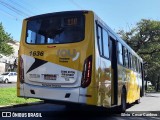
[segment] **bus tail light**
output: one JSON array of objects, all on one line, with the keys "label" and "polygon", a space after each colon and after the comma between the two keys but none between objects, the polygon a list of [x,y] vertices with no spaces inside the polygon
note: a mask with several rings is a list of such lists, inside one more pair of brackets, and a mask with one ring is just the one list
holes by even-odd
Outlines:
[{"label": "bus tail light", "polygon": [[20,82],[23,83],[24,83],[24,65],[22,57],[20,57],[20,69],[19,74],[20,72],[19,78],[20,76]]},{"label": "bus tail light", "polygon": [[90,56],[85,60],[84,64],[82,76],[81,85],[82,88],[85,88],[89,86],[91,82],[92,68],[92,56]]}]

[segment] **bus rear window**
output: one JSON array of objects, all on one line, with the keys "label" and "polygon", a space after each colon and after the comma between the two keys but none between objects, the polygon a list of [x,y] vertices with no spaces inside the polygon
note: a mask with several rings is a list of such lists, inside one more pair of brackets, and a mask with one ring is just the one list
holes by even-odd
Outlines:
[{"label": "bus rear window", "polygon": [[43,18],[40,17],[32,20],[28,19],[27,25],[26,42],[29,44],[59,44],[70,43],[79,42],[83,40],[84,38],[84,33],[85,27],[84,22],[84,15],[59,15],[55,16],[50,16]]}]

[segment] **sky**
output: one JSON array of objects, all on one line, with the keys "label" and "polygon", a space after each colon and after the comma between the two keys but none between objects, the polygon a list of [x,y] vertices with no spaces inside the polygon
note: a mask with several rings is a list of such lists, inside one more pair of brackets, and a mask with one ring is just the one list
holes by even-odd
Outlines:
[{"label": "sky", "polygon": [[10,33],[14,40],[19,41],[20,39],[22,26],[22,22],[25,18],[36,15],[48,13],[63,11],[78,10],[92,10],[112,29],[116,32],[121,29],[127,31],[134,27],[138,21],[139,22],[142,19],[146,19],[159,20],[160,22],[160,0],[0,0],[0,21],[3,25],[6,32]]}]

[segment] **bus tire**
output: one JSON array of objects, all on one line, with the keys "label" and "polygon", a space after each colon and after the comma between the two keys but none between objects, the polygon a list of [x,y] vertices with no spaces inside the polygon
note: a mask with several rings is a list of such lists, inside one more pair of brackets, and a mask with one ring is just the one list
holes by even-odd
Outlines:
[{"label": "bus tire", "polygon": [[139,104],[140,102],[140,97],[139,99],[135,101],[135,104]]},{"label": "bus tire", "polygon": [[125,89],[122,89],[121,98],[121,103],[120,110],[121,112],[125,112],[126,110],[127,105],[126,102],[126,93]]}]

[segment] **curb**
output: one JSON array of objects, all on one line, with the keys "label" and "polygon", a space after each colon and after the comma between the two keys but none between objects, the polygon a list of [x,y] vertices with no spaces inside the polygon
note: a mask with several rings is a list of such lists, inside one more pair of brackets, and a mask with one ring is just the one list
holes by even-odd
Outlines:
[{"label": "curb", "polygon": [[29,106],[33,105],[44,104],[44,101],[38,101],[40,102],[27,103],[23,104],[9,105],[4,106],[0,106],[0,109],[8,108],[12,108],[25,106]]}]

